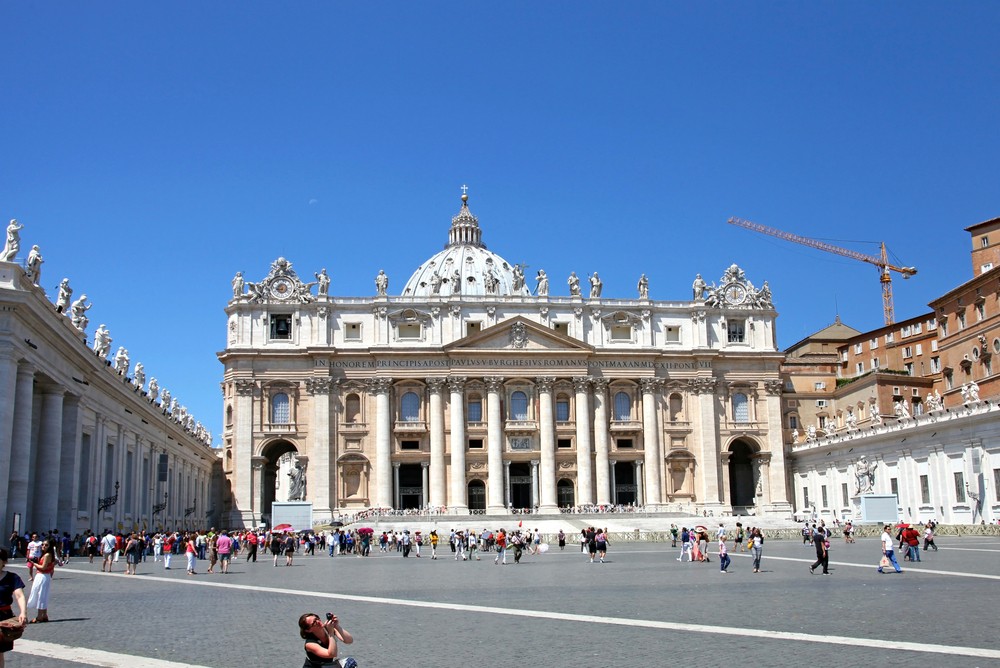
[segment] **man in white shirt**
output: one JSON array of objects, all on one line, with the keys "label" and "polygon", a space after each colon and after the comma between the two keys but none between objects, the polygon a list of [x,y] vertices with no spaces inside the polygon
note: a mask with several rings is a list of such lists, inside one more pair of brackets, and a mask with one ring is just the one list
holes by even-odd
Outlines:
[{"label": "man in white shirt", "polygon": [[117,550],[117,539],[110,531],[102,538],[101,545],[101,550],[103,558],[102,569],[104,573],[106,566],[107,572],[111,573],[113,560]]},{"label": "man in white shirt", "polygon": [[[902,571],[894,556],[894,541],[890,533],[890,525],[886,524],[884,528],[881,538],[883,555],[891,562],[897,573],[903,572]],[[880,573],[884,572],[883,567],[880,562],[878,569]]]},{"label": "man in white shirt", "polygon": [[32,534],[27,546],[26,556],[28,560],[29,581],[33,581],[34,567],[31,563],[31,561],[38,561],[41,557],[42,540],[40,541],[37,534]]}]

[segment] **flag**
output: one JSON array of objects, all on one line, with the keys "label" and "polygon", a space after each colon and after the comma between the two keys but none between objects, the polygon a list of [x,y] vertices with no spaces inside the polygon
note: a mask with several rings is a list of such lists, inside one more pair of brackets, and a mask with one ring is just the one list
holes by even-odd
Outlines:
[{"label": "flag", "polygon": [[520,529],[523,525],[523,520],[521,520],[518,525]]}]

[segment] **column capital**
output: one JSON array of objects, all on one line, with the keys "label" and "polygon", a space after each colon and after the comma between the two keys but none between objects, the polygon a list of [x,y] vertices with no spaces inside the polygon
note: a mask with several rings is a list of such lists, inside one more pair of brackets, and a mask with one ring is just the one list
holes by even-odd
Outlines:
[{"label": "column capital", "polygon": [[251,463],[254,470],[257,471],[263,470],[264,467],[267,461],[266,457],[256,456],[251,458]]},{"label": "column capital", "polygon": [[618,460],[610,459],[609,458],[608,462],[610,466],[612,466],[616,465],[617,461]]},{"label": "column capital", "polygon": [[67,389],[66,388],[56,384],[48,384],[41,387],[41,393],[44,395],[56,395],[60,396],[66,393]]},{"label": "column capital", "polygon": [[488,392],[499,392],[501,389],[504,381],[504,377],[500,376],[488,376],[483,379],[487,386]]},{"label": "column capital", "polygon": [[390,392],[392,384],[392,377],[380,377],[373,377],[368,380],[368,384],[370,391],[374,394],[387,394]]},{"label": "column capital", "polygon": [[463,376],[448,376],[447,381],[451,392],[462,393],[464,390],[464,386],[467,381],[467,377]]},{"label": "column capital", "polygon": [[420,462],[420,464],[423,469],[428,469],[430,464],[430,463],[426,461],[424,461]]},{"label": "column capital", "polygon": [[305,380],[305,385],[307,392],[311,395],[328,395],[339,382],[339,380],[328,377],[310,377]]},{"label": "column capital", "polygon": [[556,376],[538,376],[535,378],[537,389],[538,387],[539,392],[550,392],[554,383],[556,382]]},{"label": "column capital", "polygon": [[398,470],[400,468],[401,464],[401,462],[392,462],[392,464],[393,468]]},{"label": "column capital", "polygon": [[603,394],[608,387],[610,382],[608,378],[600,377],[595,377],[592,381],[594,389],[595,394]]},{"label": "column capital", "polygon": [[242,378],[238,378],[234,380],[237,396],[252,396],[256,385],[256,382],[252,379]]},{"label": "column capital", "polygon": [[510,461],[512,460],[505,460],[504,459],[503,464],[505,468],[509,468],[512,462]]},{"label": "column capital", "polygon": [[21,362],[18,364],[17,375],[29,375],[34,376],[37,370],[37,369],[33,364],[26,362]]},{"label": "column capital", "polygon": [[690,388],[697,394],[714,394],[716,389],[717,381],[715,377],[704,377],[700,378],[689,379]]},{"label": "column capital", "polygon": [[447,380],[445,377],[429,377],[424,380],[432,394],[437,394],[441,392]]},{"label": "column capital", "polygon": [[767,394],[772,396],[781,394],[784,383],[779,379],[768,379],[763,382]]},{"label": "column capital", "polygon": [[588,376],[579,376],[571,378],[576,392],[587,392],[591,383],[592,383],[592,379]]},{"label": "column capital", "polygon": [[660,378],[649,377],[639,378],[639,380],[643,394],[652,394],[659,389],[661,382]]}]

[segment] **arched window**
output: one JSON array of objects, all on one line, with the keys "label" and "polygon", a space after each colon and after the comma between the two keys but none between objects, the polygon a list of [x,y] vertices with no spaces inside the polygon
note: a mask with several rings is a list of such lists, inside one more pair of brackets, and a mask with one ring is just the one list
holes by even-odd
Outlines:
[{"label": "arched window", "polygon": [[272,424],[288,424],[290,420],[290,407],[288,394],[282,393],[277,393],[272,396],[271,403],[271,420]]},{"label": "arched window", "polygon": [[742,393],[736,393],[733,397],[733,413],[735,422],[742,423],[750,422],[749,415],[749,406],[747,396]]},{"label": "arched window", "polygon": [[468,402],[468,422],[482,422],[482,398],[478,395],[471,395]]},{"label": "arched window", "polygon": [[227,425],[231,425],[233,420],[233,410],[231,405],[227,407],[226,414],[226,421]]},{"label": "arched window", "polygon": [[515,391],[511,397],[511,411],[513,420],[523,421],[528,419],[528,412],[527,414],[528,404],[526,393],[519,391]]},{"label": "arched window", "polygon": [[347,396],[345,400],[345,421],[348,423],[357,423],[360,419],[360,396],[352,393]]},{"label": "arched window", "polygon": [[407,422],[414,422],[419,420],[419,398],[414,392],[406,392],[401,398],[401,420]]},{"label": "arched window", "polygon": [[631,419],[631,400],[629,396],[626,392],[619,392],[615,394],[614,403],[614,420],[619,421],[627,421]]},{"label": "arched window", "polygon": [[680,394],[675,394],[670,395],[669,402],[669,416],[671,421],[674,422],[681,420],[683,415],[683,400]]}]

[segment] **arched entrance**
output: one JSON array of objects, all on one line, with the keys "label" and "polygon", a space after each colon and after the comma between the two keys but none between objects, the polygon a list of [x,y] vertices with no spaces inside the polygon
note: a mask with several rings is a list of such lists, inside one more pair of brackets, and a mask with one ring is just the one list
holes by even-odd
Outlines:
[{"label": "arched entrance", "polygon": [[620,461],[615,463],[614,467],[615,485],[615,495],[614,500],[616,504],[630,505],[637,502],[637,487],[635,479],[635,467],[632,461]]},{"label": "arched entrance", "polygon": [[532,500],[531,473],[529,464],[522,462],[515,462],[510,464],[509,469],[510,493],[510,504],[512,508],[519,509],[525,509],[533,507]]},{"label": "arched entrance", "polygon": [[755,506],[755,495],[753,465],[751,459],[754,450],[752,446],[743,440],[737,440],[729,447],[729,484],[730,502],[736,512]]},{"label": "arched entrance", "polygon": [[[297,448],[288,440],[277,440],[266,445],[260,454],[266,460],[262,471],[263,478],[262,483],[261,506],[257,511],[263,524],[271,526],[271,519],[272,505],[274,501],[279,500],[284,501],[286,498],[276,499],[276,489],[278,485],[278,477],[279,463],[285,455],[291,454],[293,458],[298,453]],[[283,479],[282,484],[287,487],[288,481]]]},{"label": "arched entrance", "polygon": [[473,480],[468,483],[468,507],[470,511],[486,511],[486,487],[482,480]]},{"label": "arched entrance", "polygon": [[560,508],[569,508],[575,506],[575,498],[573,482],[567,479],[560,479],[557,484],[557,503]]}]

